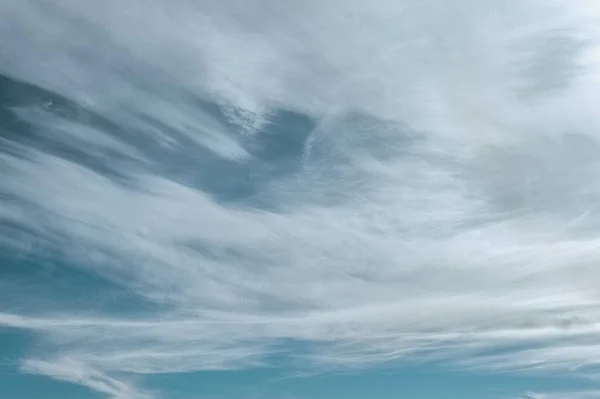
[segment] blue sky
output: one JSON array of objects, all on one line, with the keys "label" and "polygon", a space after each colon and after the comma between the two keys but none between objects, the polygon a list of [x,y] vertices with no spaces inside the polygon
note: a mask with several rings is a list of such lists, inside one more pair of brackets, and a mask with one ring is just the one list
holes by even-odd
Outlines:
[{"label": "blue sky", "polygon": [[328,399],[332,398],[489,399],[600,399],[598,356],[600,352],[599,249],[600,154],[598,8],[588,1],[526,1],[510,4],[489,0],[318,1],[106,0],[101,8],[88,0],[10,0],[0,3],[0,399]]}]

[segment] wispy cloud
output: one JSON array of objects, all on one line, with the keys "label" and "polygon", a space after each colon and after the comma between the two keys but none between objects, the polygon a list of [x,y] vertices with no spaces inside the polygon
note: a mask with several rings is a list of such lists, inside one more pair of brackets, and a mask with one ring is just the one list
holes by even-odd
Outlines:
[{"label": "wispy cloud", "polygon": [[562,392],[543,393],[535,392],[527,392],[518,399],[595,399],[600,397],[600,391],[564,391]]},{"label": "wispy cloud", "polygon": [[[23,371],[81,384],[116,399],[149,398],[128,375],[253,367],[264,363],[270,354],[282,352],[298,367],[358,367],[406,358],[421,358],[486,369],[578,370],[597,363],[600,323],[598,292],[600,168],[596,85],[586,71],[577,69],[588,27],[579,24],[576,6],[527,1],[505,7],[496,1],[390,1],[337,3],[253,1],[216,2],[108,1],[102,10],[89,1],[6,1],[1,4],[2,74],[32,84],[42,102],[23,100],[10,106],[15,123],[2,128],[0,228],[0,246],[20,257],[58,256],[64,267],[87,272],[130,295],[127,300],[93,312],[50,293],[41,306],[35,299],[36,291],[16,279],[2,283],[13,296],[0,314],[0,326],[35,331],[43,353],[23,359]],[[280,173],[253,151],[276,113],[286,111],[312,121],[293,172]],[[239,169],[250,182],[253,162],[266,180],[257,196],[270,206],[220,200],[210,188]],[[119,306],[128,301],[141,305],[137,312],[126,312]],[[25,122],[32,137],[11,135]],[[281,343],[308,342],[301,353]]]},{"label": "wispy cloud", "polygon": [[87,364],[66,357],[53,362],[37,360],[28,360],[24,362],[22,370],[29,373],[46,375],[56,379],[73,383],[84,385],[100,393],[106,394],[115,399],[142,399],[151,398],[152,396],[141,393],[136,387],[126,383],[122,380],[117,380],[95,370],[89,368]]}]

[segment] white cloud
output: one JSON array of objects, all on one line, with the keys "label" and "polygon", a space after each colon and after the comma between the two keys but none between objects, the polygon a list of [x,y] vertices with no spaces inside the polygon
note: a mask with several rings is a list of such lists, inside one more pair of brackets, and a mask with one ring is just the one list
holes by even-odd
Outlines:
[{"label": "white cloud", "polygon": [[562,392],[541,393],[535,392],[528,392],[522,395],[520,399],[595,399],[600,397],[600,391],[564,391]]},{"label": "white cloud", "polygon": [[59,380],[75,383],[82,384],[98,392],[108,395],[113,398],[118,399],[144,399],[151,398],[152,396],[141,393],[134,387],[120,380],[113,379],[100,372],[91,369],[85,364],[69,358],[64,358],[54,362],[43,361],[39,360],[28,360],[24,362],[22,370],[29,373],[46,375]]},{"label": "white cloud", "polygon": [[[23,370],[85,385],[116,399],[149,398],[126,375],[252,367],[289,340],[314,342],[304,353],[288,353],[303,366],[363,366],[407,357],[443,360],[470,368],[576,370],[598,359],[598,325],[599,197],[597,87],[568,82],[576,61],[551,52],[558,40],[569,50],[578,47],[569,35],[578,20],[533,0],[504,7],[496,1],[352,2],[343,7],[338,2],[225,2],[107,2],[102,11],[85,1],[61,0],[50,15],[37,1],[3,1],[0,37],[14,37],[1,49],[9,61],[0,70],[79,101],[128,132],[161,142],[166,154],[181,151],[187,139],[226,159],[249,159],[238,134],[197,105],[202,100],[220,104],[243,135],[256,132],[278,108],[302,112],[317,122],[301,171],[270,188],[282,209],[275,211],[222,204],[198,188],[163,175],[139,150],[98,129],[67,122],[59,127],[89,155],[107,148],[140,161],[140,167],[120,171],[129,179],[127,185],[43,149],[20,148],[27,156],[0,154],[3,191],[38,207],[34,214],[14,202],[0,205],[0,217],[35,233],[18,240],[0,233],[0,243],[22,253],[46,246],[61,248],[69,264],[115,283],[152,307],[130,318],[114,309],[91,314],[74,308],[5,308],[0,325],[36,331],[42,340],[43,358],[23,359]],[[18,113],[57,141],[56,119],[41,120],[33,107]],[[12,288],[30,296],[27,287]]]}]

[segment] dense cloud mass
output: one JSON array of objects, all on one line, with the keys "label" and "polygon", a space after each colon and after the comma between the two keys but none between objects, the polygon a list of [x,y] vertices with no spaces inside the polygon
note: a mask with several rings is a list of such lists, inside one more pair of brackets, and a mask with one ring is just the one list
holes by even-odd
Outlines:
[{"label": "dense cloud mass", "polygon": [[[3,0],[0,9],[0,327],[32,332],[36,349],[20,358],[20,370],[82,385],[114,399],[147,399],[161,396],[143,387],[143,375],[267,366],[275,353],[294,369],[322,370],[379,365],[394,361],[426,360],[469,369],[597,374],[600,349],[600,129],[596,14],[588,2],[467,0],[284,1],[268,0],[106,0],[102,8],[90,0]],[[531,393],[527,398],[562,398]]]}]

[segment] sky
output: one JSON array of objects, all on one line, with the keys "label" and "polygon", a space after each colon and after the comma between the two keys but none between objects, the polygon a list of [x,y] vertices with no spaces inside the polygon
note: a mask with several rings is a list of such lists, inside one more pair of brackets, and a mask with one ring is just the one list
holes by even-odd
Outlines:
[{"label": "sky", "polygon": [[0,399],[600,399],[600,184],[600,46],[600,7],[591,0],[523,0],[515,3],[493,0],[178,0],[50,0],[3,0],[0,4]]}]

